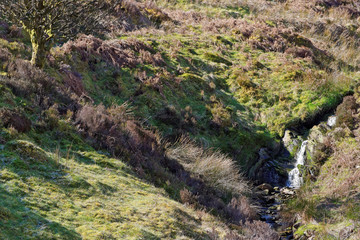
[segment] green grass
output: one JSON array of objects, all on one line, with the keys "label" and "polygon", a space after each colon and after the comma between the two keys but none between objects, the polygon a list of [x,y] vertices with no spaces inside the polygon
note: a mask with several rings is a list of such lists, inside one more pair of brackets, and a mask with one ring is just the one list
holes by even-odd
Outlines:
[{"label": "green grass", "polygon": [[51,132],[40,134],[33,131],[26,135],[13,136],[3,130],[1,135],[14,139],[4,145],[0,145],[2,150],[0,156],[0,239],[179,239],[210,239],[208,229],[215,227],[220,232],[225,233],[226,226],[209,214],[199,215],[193,210],[169,198],[163,189],[156,188],[138,178],[130,168],[122,160],[112,158],[106,153],[97,152],[81,140],[68,136],[62,140],[54,138],[57,133]]},{"label": "green grass", "polygon": [[[74,52],[61,57],[61,47],[53,48],[50,58],[55,57],[44,70],[61,84],[65,75],[60,69],[61,62],[70,65],[72,71],[79,73],[87,95],[97,104],[103,103],[107,107],[128,102],[135,118],[167,140],[174,141],[181,135],[186,135],[205,146],[216,148],[232,157],[246,173],[257,171],[258,150],[262,147],[274,149],[286,129],[311,122],[337,106],[344,95],[350,93],[359,80],[359,75],[350,64],[354,59],[341,63],[351,52],[344,54],[337,52],[343,45],[329,41],[329,28],[322,37],[304,30],[304,35],[289,36],[285,31],[275,36],[268,33],[285,25],[293,27],[293,23],[286,18],[273,19],[273,14],[266,15],[266,11],[250,5],[210,1],[179,1],[157,0],[156,4],[168,10],[170,16],[176,11],[193,11],[208,22],[183,20],[166,22],[161,25],[163,15],[158,15],[155,9],[149,8],[146,15],[156,18],[156,27],[133,33],[127,32],[116,38],[130,42],[133,37],[148,45],[151,54],[160,53],[166,65],[159,65],[144,61],[134,67],[114,67],[99,56],[90,56],[83,62],[81,54]],[[3,143],[0,147],[0,238],[9,239],[164,239],[171,238],[206,239],[210,237],[208,231],[215,224],[223,235],[226,228],[221,222],[208,215],[203,216],[171,199],[172,186],[164,182],[162,189],[156,188],[138,178],[125,163],[126,159],[115,159],[105,152],[96,151],[76,133],[69,122],[60,119],[50,130],[43,131],[34,126],[32,131],[26,135],[18,133],[13,129],[1,129],[0,139]],[[330,198],[345,206],[341,210],[327,209],[333,203],[320,194],[310,194],[290,202],[291,208],[319,221],[338,218],[340,223],[358,219],[351,209],[359,210],[358,202]],[[35,123],[40,117],[41,110],[25,99],[14,95],[13,90],[0,84],[0,108],[20,109]],[[284,39],[291,39],[288,47],[312,47],[310,40],[317,46],[329,50],[332,55],[328,55],[314,48],[314,59],[304,59],[279,51],[262,49],[261,44],[274,41],[282,45]],[[22,36],[21,39],[0,39],[0,48],[6,48],[15,57],[30,59],[29,40]],[[247,39],[240,29],[230,29],[232,18],[245,22],[255,29],[253,34]],[[310,224],[298,230],[300,234],[308,230],[326,234],[326,227],[337,227],[321,223],[317,225]],[[347,170],[334,178],[337,186],[346,180],[351,171]],[[0,63],[0,77],[9,75],[6,64]],[[314,186],[326,191],[328,177]],[[214,25],[210,20],[225,24],[223,28],[208,30]],[[159,117],[168,109],[172,110],[173,116]],[[330,171],[332,161],[324,165],[323,172]],[[51,112],[47,110],[42,113],[51,120]],[[276,9],[276,3],[269,3],[269,10]],[[139,59],[141,53],[128,48]],[[358,26],[351,26],[351,34],[354,35]],[[140,20],[130,16],[132,23]],[[349,42],[346,51],[352,50]],[[172,121],[165,118],[174,117]]]}]

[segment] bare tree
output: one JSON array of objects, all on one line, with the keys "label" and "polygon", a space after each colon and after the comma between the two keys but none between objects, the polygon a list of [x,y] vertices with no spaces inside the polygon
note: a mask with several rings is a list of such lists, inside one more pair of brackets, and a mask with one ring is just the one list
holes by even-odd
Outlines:
[{"label": "bare tree", "polygon": [[100,21],[104,13],[105,0],[101,1],[97,0],[0,0],[0,15],[8,21],[21,27],[29,34],[32,46],[32,56],[31,63],[41,68],[44,66],[46,56],[55,43],[74,38],[79,32],[86,33],[100,26]]}]

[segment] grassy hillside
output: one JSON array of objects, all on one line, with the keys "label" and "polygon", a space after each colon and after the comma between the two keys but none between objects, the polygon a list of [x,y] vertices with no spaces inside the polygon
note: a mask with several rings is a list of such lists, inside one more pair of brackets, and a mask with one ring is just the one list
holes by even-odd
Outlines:
[{"label": "grassy hillside", "polygon": [[[31,43],[23,30],[2,19],[0,23],[0,179],[1,205],[0,238],[9,239],[216,239],[218,234],[221,239],[277,239],[276,234],[264,223],[258,222],[257,210],[251,200],[251,184],[243,178],[267,166],[258,150],[265,149],[271,156],[265,160],[269,160],[280,152],[281,139],[286,129],[312,125],[325,114],[335,109],[345,96],[355,92],[358,84],[359,42],[358,6],[352,1],[265,1],[261,0],[241,1],[186,1],[158,0],[150,3],[143,1],[121,1],[102,22],[104,29],[65,43],[57,42],[48,55],[44,69],[36,69],[27,62],[31,56]],[[325,210],[317,205],[308,213],[303,208],[316,201],[323,202],[341,186],[349,181],[357,187],[358,179],[344,176],[355,166],[344,166],[339,162],[342,156],[348,156],[346,149],[356,149],[356,123],[346,137],[332,141],[331,156],[320,157],[322,162],[313,167],[319,174],[316,182],[305,187],[293,203],[291,213],[305,212],[304,220],[315,219],[323,228],[336,229],[337,225],[359,220],[347,214],[351,208],[357,208],[357,198],[352,195],[343,195],[335,199],[341,207],[332,209],[327,217],[319,217]],[[334,166],[340,166],[339,174]],[[327,153],[326,148],[318,151]],[[331,185],[332,193],[327,192]]]},{"label": "grassy hillside", "polygon": [[[1,154],[0,176],[1,182],[1,203],[0,212],[2,217],[0,225],[2,239],[186,239],[247,238],[254,234],[253,229],[260,229],[257,235],[274,238],[278,235],[267,224],[257,221],[256,210],[246,196],[249,194],[247,183],[240,174],[233,160],[221,153],[210,149],[206,150],[201,146],[188,140],[179,146],[161,140],[159,134],[153,129],[143,127],[130,110],[128,104],[117,105],[107,108],[102,104],[95,106],[89,102],[89,97],[79,97],[40,69],[35,68],[26,61],[15,57],[4,47],[4,73],[0,80],[1,102],[0,116],[1,120],[0,144]],[[207,159],[207,164],[198,169],[199,159]]]},{"label": "grassy hillside", "polygon": [[[69,135],[65,140],[56,139],[56,132],[38,134],[32,131],[26,135],[14,136],[14,132],[6,131],[1,133],[1,141],[8,140],[7,145],[1,145],[2,150],[1,157],[2,162],[0,174],[1,182],[1,198],[0,211],[2,218],[0,238],[5,239],[153,239],[179,238],[184,239],[210,239],[211,234],[218,232],[223,235],[229,231],[225,224],[205,212],[193,210],[169,198],[165,191],[154,187],[139,179],[129,167],[120,160],[109,157],[106,153],[99,153],[78,138],[72,139]],[[57,143],[59,147],[53,148]]]}]

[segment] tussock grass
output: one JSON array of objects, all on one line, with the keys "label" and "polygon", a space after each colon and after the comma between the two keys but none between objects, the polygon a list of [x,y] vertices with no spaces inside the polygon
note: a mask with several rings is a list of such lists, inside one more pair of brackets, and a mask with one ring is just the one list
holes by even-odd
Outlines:
[{"label": "tussock grass", "polygon": [[216,189],[237,194],[245,193],[249,188],[247,182],[239,171],[238,167],[233,160],[221,152],[210,149],[204,149],[195,144],[194,142],[186,138],[182,138],[173,146],[168,147],[166,153],[169,158],[175,159],[181,163],[188,171],[202,179],[211,186]]}]

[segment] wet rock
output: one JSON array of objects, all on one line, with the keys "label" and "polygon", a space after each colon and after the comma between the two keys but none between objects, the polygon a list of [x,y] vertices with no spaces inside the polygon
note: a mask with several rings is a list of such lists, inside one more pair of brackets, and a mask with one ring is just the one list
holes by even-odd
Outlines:
[{"label": "wet rock", "polygon": [[297,139],[297,138],[296,134],[295,134],[289,130],[286,130],[284,136],[282,140],[285,147],[290,153],[292,153],[296,152],[297,149],[301,143],[301,140]]},{"label": "wet rock", "polygon": [[295,195],[295,191],[291,190],[287,188],[283,188],[280,190],[281,194],[288,195]]},{"label": "wet rock", "polygon": [[294,224],[293,227],[295,229],[297,229],[301,227],[302,226],[301,222],[298,222]]},{"label": "wet rock", "polygon": [[292,234],[292,229],[293,228],[289,227],[287,228],[285,228],[287,229],[279,234],[282,236],[287,236]]},{"label": "wet rock", "polygon": [[280,142],[274,141],[271,143],[271,147],[270,145],[271,152],[270,152],[273,157],[279,154],[282,148],[282,146]]},{"label": "wet rock", "polygon": [[269,197],[265,199],[265,200],[267,204],[271,204],[275,203],[275,198],[273,197]]},{"label": "wet rock", "polygon": [[266,148],[261,148],[258,153],[258,159],[255,165],[250,169],[249,173],[249,177],[255,179],[262,180],[261,173],[260,169],[264,166],[267,161],[271,159],[271,157]]},{"label": "wet rock", "polygon": [[311,157],[315,156],[314,155],[316,146],[320,143],[322,143],[324,142],[324,138],[329,127],[326,127],[328,126],[324,124],[320,124],[320,125],[313,127],[310,131],[308,139],[308,143],[307,148],[309,152]]},{"label": "wet rock", "polygon": [[263,195],[269,195],[269,190],[268,189],[264,189],[262,192]]},{"label": "wet rock", "polygon": [[262,161],[271,159],[271,158],[270,154],[269,154],[267,149],[265,148],[261,148],[258,153],[259,157],[259,161]]},{"label": "wet rock", "polygon": [[265,183],[262,184],[257,187],[257,188],[261,190],[266,190],[266,189],[270,191],[273,191],[273,187],[269,184]]},{"label": "wet rock", "polygon": [[287,176],[282,176],[280,171],[281,167],[279,162],[275,160],[271,157],[270,150],[266,148],[263,148],[259,150],[258,155],[258,160],[254,166],[249,170],[249,177],[253,179],[257,179],[259,183],[260,182],[263,182],[268,183],[272,185],[277,185],[282,184],[286,182]]}]

